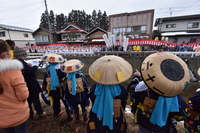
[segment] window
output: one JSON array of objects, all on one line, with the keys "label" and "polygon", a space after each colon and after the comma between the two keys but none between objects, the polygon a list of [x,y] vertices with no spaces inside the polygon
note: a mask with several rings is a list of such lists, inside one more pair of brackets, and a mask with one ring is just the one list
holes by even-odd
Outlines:
[{"label": "window", "polygon": [[188,23],[187,28],[198,28],[199,26],[199,22],[196,22],[192,23]]},{"label": "window", "polygon": [[197,42],[197,38],[190,38],[190,42],[193,43]]},{"label": "window", "polygon": [[141,26],[141,33],[146,33],[146,26]]},{"label": "window", "polygon": [[127,32],[128,33],[133,32],[131,33],[137,34],[146,33],[147,29],[147,27],[145,26],[135,26],[131,27],[125,27],[113,28],[113,33],[119,33],[117,32],[122,33]]},{"label": "window", "polygon": [[24,34],[24,37],[28,37],[28,34]]},{"label": "window", "polygon": [[176,28],[176,24],[168,24],[167,23],[166,28]]},{"label": "window", "polygon": [[132,32],[137,33],[137,34],[141,32],[140,28],[141,30],[141,27],[139,26],[134,26],[132,30]]},{"label": "window", "polygon": [[131,32],[132,27],[131,29],[131,27],[127,27],[127,32]]},{"label": "window", "polygon": [[37,42],[48,42],[48,36],[35,36],[36,43]]},{"label": "window", "polygon": [[122,30],[124,32],[126,32],[126,27],[123,27]]},{"label": "window", "polygon": [[75,37],[80,39],[81,37],[81,35],[75,35],[77,36]]},{"label": "window", "polygon": [[119,31],[121,33],[123,33],[123,28],[120,28]]},{"label": "window", "polygon": [[178,38],[173,38],[173,43],[177,43],[178,42]]},{"label": "window", "polygon": [[48,42],[48,36],[42,36],[42,42]]},{"label": "window", "polygon": [[5,32],[0,32],[0,37],[5,37]]},{"label": "window", "polygon": [[146,26],[135,26],[133,27],[132,28],[132,32],[136,34],[145,33],[146,33]]},{"label": "window", "polygon": [[63,39],[65,40],[68,39],[68,35],[63,35]]},{"label": "window", "polygon": [[119,28],[113,28],[113,33],[118,33],[119,32]]}]

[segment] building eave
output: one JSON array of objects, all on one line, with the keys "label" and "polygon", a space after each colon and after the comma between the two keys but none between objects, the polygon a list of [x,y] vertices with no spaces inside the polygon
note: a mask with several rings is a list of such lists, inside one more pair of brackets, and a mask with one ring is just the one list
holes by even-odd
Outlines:
[{"label": "building eave", "polygon": [[0,26],[2,29],[15,31],[26,32],[34,33],[33,32],[33,30],[31,29],[25,28],[14,26],[7,25],[1,24],[0,25]]},{"label": "building eave", "polygon": [[154,26],[158,26],[161,20],[162,22],[167,21],[179,20],[188,19],[193,19],[200,18],[200,14],[193,14],[195,15],[191,15],[177,16],[172,17],[158,18],[156,19],[155,22]]},{"label": "building eave", "polygon": [[86,36],[89,36],[94,33],[98,31],[100,31],[107,34],[108,33],[104,30],[98,27],[96,28],[87,34]]},{"label": "building eave", "polygon": [[166,33],[161,33],[162,36],[171,36],[184,35],[200,35],[200,32],[191,33],[185,32],[164,32]]}]

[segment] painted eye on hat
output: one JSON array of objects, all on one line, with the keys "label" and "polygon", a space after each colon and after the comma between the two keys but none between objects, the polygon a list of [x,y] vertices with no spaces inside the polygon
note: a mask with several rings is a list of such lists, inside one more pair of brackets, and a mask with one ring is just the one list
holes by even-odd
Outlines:
[{"label": "painted eye on hat", "polygon": [[185,72],[184,74],[184,70],[182,66],[176,61],[172,59],[165,59],[167,60],[163,60],[160,65],[161,70],[164,76],[169,79],[173,81],[181,81],[179,80],[183,79]]},{"label": "painted eye on hat", "polygon": [[141,66],[141,75],[146,85],[154,91],[159,94],[163,96],[171,97],[172,96],[176,96],[180,94],[184,89],[186,89],[190,80],[190,76],[189,73],[188,68],[185,62],[181,59],[175,55],[168,53],[161,53],[159,54],[155,53],[157,54],[152,54],[145,58]]},{"label": "painted eye on hat", "polygon": [[144,61],[142,64],[146,64],[146,69],[144,68],[143,67],[142,71],[146,70],[150,70],[148,69],[154,64],[149,62],[151,61],[149,61],[145,63]]}]

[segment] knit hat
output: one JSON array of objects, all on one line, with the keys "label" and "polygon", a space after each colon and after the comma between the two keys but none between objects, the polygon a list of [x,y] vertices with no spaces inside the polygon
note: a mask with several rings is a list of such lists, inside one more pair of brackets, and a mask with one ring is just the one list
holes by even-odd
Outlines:
[{"label": "knit hat", "polygon": [[84,63],[79,60],[75,59],[72,59],[65,62],[66,63],[61,64],[61,71],[65,72],[66,73],[70,73],[75,72],[83,68],[84,64]]},{"label": "knit hat", "polygon": [[61,55],[55,54],[44,54],[41,59],[41,60],[52,63],[63,63],[64,61],[63,57]]},{"label": "knit hat", "polygon": [[127,80],[132,76],[133,69],[130,63],[125,60],[122,58],[118,56],[112,55],[107,55],[102,57],[101,57],[96,60],[89,68],[89,76],[96,82],[100,84],[107,85],[114,85],[119,84],[126,81]]},{"label": "knit hat", "polygon": [[143,79],[147,86],[160,95],[168,97],[171,97],[179,95],[188,85],[190,80],[190,77],[187,65],[186,64],[182,59],[175,55],[168,53],[163,53],[165,52],[161,53],[155,53],[150,55],[143,60],[141,67],[141,75]]}]

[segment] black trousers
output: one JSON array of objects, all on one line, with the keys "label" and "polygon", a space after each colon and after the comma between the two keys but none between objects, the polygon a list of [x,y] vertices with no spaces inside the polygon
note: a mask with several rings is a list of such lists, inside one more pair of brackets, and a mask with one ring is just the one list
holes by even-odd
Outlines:
[{"label": "black trousers", "polygon": [[34,112],[33,111],[32,105],[33,103],[34,108],[39,116],[40,115],[43,113],[43,109],[42,109],[39,97],[39,95],[35,95],[37,96],[34,96],[30,98],[27,99],[28,101],[29,106],[30,110],[30,116],[32,116]]},{"label": "black trousers", "polygon": [[53,96],[53,104],[54,116],[60,115],[59,114],[61,110],[61,106],[60,99],[62,101],[65,107],[66,112],[69,117],[70,115],[70,113],[67,105],[65,100],[64,100],[59,96]]}]

